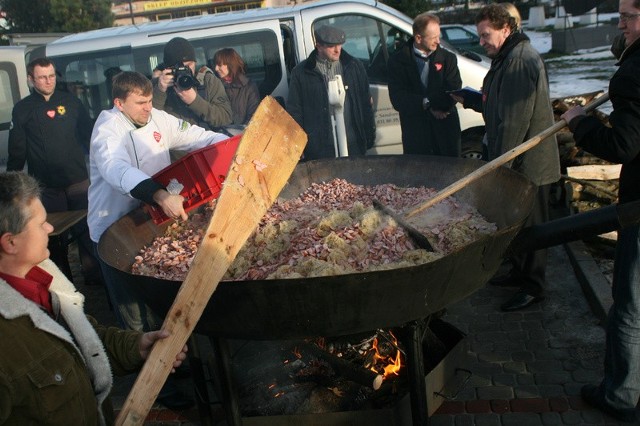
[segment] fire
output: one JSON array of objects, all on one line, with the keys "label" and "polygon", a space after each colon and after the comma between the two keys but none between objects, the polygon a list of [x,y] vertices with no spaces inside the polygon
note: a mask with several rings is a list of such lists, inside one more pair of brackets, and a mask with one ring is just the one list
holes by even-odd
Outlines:
[{"label": "fire", "polygon": [[[399,375],[399,372],[402,366],[402,361],[401,352],[397,344],[398,342],[392,332],[387,333],[391,336],[392,340],[380,342],[378,335],[373,339],[373,361],[370,369],[375,372],[384,371],[383,375],[385,380],[392,375]],[[393,349],[395,349],[395,357],[393,354]]]},{"label": "fire", "polygon": [[294,347],[293,352],[294,356],[298,359],[301,359],[302,357],[302,355],[297,347]]}]

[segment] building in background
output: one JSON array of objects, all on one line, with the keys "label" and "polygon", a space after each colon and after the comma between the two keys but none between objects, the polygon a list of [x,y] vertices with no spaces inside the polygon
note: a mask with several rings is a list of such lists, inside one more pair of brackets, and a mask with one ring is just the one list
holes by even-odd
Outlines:
[{"label": "building in background", "polygon": [[296,0],[117,0],[113,3],[112,10],[115,16],[114,26],[119,26],[171,19],[233,11],[295,4]]}]

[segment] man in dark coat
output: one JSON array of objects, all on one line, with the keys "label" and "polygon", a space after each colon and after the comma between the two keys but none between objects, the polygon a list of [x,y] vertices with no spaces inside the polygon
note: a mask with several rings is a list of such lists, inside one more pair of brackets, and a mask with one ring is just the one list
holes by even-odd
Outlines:
[{"label": "man in dark coat", "polygon": [[413,38],[400,50],[391,57],[388,64],[389,74],[389,94],[393,107],[399,112],[402,132],[403,154],[437,155],[459,157],[461,152],[461,129],[455,101],[445,92],[460,89],[462,83],[455,54],[444,49],[439,45],[440,29],[439,18],[434,14],[424,13],[416,17],[413,24]]},{"label": "man in dark coat", "polygon": [[[476,18],[476,22],[480,43],[492,60],[491,67],[484,79],[480,104],[469,104],[466,98],[464,106],[482,111],[486,127],[485,142],[489,160],[493,160],[555,124],[549,96],[548,82],[543,62],[539,54],[531,45],[527,36],[519,31],[515,18],[500,4],[491,4],[482,8]],[[525,227],[547,221],[549,216],[548,208],[550,185],[560,179],[559,153],[555,136],[550,136],[528,151],[519,156],[509,164],[511,168],[527,176],[538,188],[533,208],[526,221]],[[543,300],[547,258],[547,251],[543,249],[511,257],[512,269],[508,275],[491,280],[493,285],[519,287],[518,291],[500,307],[504,311],[516,311]]]},{"label": "man in dark coat", "polygon": [[[563,114],[562,118],[566,120],[578,146],[608,161],[622,164],[619,182],[619,203],[626,203],[640,199],[640,0],[619,0],[620,17],[618,26],[623,32],[625,41],[614,44],[628,46],[621,52],[618,63],[619,68],[610,81],[608,92],[614,109],[609,118],[611,127],[606,126],[593,116],[586,116],[582,107],[576,107]],[[582,387],[582,397],[588,403],[622,421],[638,424],[637,405],[640,393],[640,225],[637,224],[619,231],[615,257],[612,291],[613,303],[608,314],[606,326],[606,348],[604,364],[604,379],[597,385],[589,384]]]},{"label": "man in dark coat", "polygon": [[[7,171],[21,171],[27,166],[29,174],[35,177],[44,188],[42,197],[42,201],[48,213],[87,209],[87,193],[89,182],[86,159],[93,122],[84,106],[76,96],[56,88],[57,79],[55,66],[49,58],[37,58],[27,65],[28,80],[33,85],[33,93],[15,104],[12,114],[12,125],[9,133]],[[102,284],[102,278],[98,264],[93,254],[86,219],[73,226],[71,232],[78,242],[78,249],[82,266],[82,270],[86,284]],[[50,241],[51,258],[63,271],[68,278],[72,278],[71,269],[68,262],[67,232]]]},{"label": "man in dark coat", "polygon": [[292,71],[287,104],[287,111],[305,131],[309,137],[303,159],[308,160],[336,157],[336,151],[332,121],[332,108],[329,103],[328,82],[337,75],[341,75],[346,94],[344,112],[348,151],[348,155],[365,155],[367,150],[373,147],[375,140],[375,124],[368,78],[363,64],[341,48],[347,38],[343,30],[326,25],[319,28],[315,33],[316,47],[309,57],[296,66]]}]

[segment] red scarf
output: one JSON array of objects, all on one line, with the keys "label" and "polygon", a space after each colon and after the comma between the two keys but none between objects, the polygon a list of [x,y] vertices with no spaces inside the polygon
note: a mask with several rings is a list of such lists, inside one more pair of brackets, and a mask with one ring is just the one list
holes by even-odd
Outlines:
[{"label": "red scarf", "polygon": [[0,278],[4,279],[8,284],[26,298],[30,300],[45,309],[51,316],[53,312],[49,290],[53,276],[37,266],[34,266],[27,274],[25,278],[20,278],[0,272]]}]

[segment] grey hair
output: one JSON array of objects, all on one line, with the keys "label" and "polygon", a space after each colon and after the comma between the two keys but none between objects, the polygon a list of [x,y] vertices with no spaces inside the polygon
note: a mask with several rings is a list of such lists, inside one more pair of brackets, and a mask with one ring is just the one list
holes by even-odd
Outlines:
[{"label": "grey hair", "polygon": [[31,217],[28,208],[28,204],[35,199],[39,199],[41,192],[39,184],[36,179],[22,172],[13,171],[0,173],[0,235],[7,233],[17,234],[23,231]]}]

